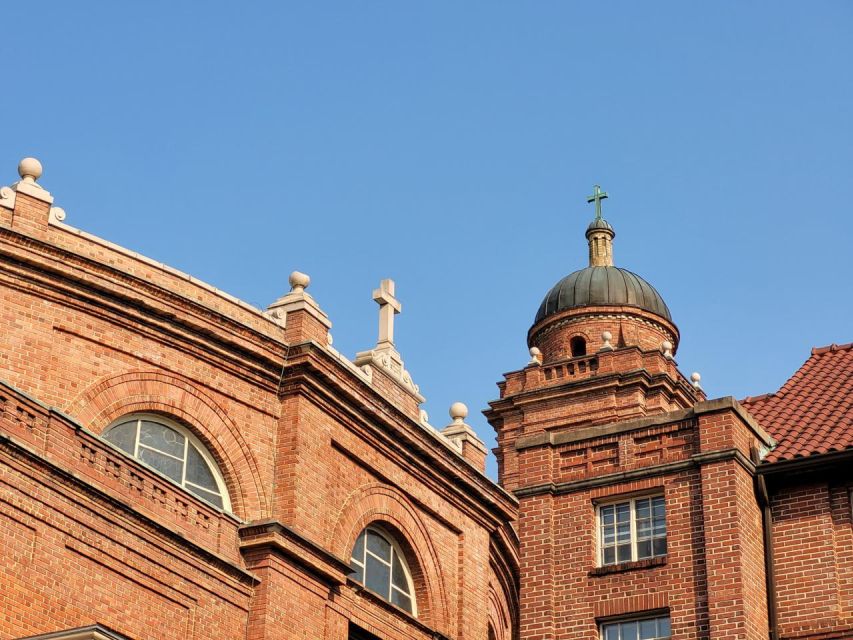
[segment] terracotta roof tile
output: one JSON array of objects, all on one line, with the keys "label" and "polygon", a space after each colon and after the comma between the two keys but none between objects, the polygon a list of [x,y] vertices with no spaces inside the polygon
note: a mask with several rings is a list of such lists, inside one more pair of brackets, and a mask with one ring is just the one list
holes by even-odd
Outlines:
[{"label": "terracotta roof tile", "polygon": [[853,448],[853,343],[812,349],[810,357],[776,393],[745,398],[741,403],[772,436],[779,444],[765,457],[765,463],[775,462]]}]

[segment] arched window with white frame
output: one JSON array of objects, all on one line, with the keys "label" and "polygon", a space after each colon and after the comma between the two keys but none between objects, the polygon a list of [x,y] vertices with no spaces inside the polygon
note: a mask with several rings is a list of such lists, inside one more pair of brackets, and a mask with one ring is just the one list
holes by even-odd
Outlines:
[{"label": "arched window with white frame", "polygon": [[354,573],[352,577],[368,589],[391,603],[413,615],[417,615],[417,606],[411,573],[403,553],[395,539],[380,527],[368,526],[357,538],[351,556],[351,567]]},{"label": "arched window with white frame", "polygon": [[119,419],[104,431],[103,438],[136,459],[167,477],[188,491],[215,506],[227,510],[231,507],[223,477],[214,459],[199,439],[183,426],[158,415],[148,414],[132,414]]}]

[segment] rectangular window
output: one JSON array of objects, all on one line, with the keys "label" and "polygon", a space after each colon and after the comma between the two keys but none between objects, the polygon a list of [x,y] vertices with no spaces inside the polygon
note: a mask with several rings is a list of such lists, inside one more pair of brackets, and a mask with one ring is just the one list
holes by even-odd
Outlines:
[{"label": "rectangular window", "polygon": [[664,496],[649,496],[598,506],[599,549],[599,565],[610,565],[663,556],[667,553],[665,506]]},{"label": "rectangular window", "polygon": [[668,616],[657,617],[619,622],[606,623],[601,625],[601,640],[665,640],[671,637],[670,621]]}]

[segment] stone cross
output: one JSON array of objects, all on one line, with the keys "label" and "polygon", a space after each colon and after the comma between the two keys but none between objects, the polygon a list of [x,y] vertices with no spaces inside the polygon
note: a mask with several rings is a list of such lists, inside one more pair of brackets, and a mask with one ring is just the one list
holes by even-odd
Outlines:
[{"label": "stone cross", "polygon": [[393,280],[389,279],[385,279],[380,282],[380,288],[373,291],[373,300],[380,304],[379,331],[378,346],[394,345],[394,316],[401,312],[401,303],[394,297],[395,289],[395,284]]},{"label": "stone cross", "polygon": [[595,219],[602,219],[601,204],[601,200],[608,198],[608,194],[606,192],[602,192],[599,185],[594,185],[594,191],[592,195],[587,197],[587,202],[590,203],[595,202]]}]

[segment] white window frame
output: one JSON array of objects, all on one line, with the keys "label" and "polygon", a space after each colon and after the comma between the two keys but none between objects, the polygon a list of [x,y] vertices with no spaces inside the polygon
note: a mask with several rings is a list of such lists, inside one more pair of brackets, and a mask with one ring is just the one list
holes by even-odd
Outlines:
[{"label": "white window frame", "polygon": [[[606,640],[605,631],[606,627],[612,625],[621,625],[635,622],[639,624],[645,621],[655,620],[653,621],[667,620],[670,626],[670,635],[666,636],[656,636],[650,640],[668,640],[672,638],[671,625],[671,618],[669,613],[658,613],[650,615],[641,615],[609,620],[599,623],[599,640]],[[619,635],[619,640],[623,640],[621,636],[621,629]],[[638,631],[638,639],[639,637],[639,629]]]},{"label": "white window frame", "polygon": [[[188,448],[191,443],[200,454],[211,472],[222,500],[222,510],[231,512],[231,503],[225,482],[218,465],[209,452],[207,448],[190,430],[176,422],[158,414],[142,413],[134,413],[125,415],[114,421],[102,432],[102,436],[108,444],[125,455],[131,457],[141,464],[182,489],[196,498],[203,500],[213,508],[220,509],[217,505],[212,504],[203,497],[191,491],[186,485]],[[140,444],[139,440],[142,421],[146,421],[156,423],[175,431],[185,438],[183,461],[182,478],[180,482],[164,474],[144,461],[139,456],[139,447],[151,448]],[[134,444],[134,450],[132,454],[125,451],[105,438],[106,434],[115,427],[133,421],[137,422]],[[176,456],[157,450],[153,450],[159,454],[178,459]],[[202,490],[208,490],[204,487],[198,487]],[[194,486],[199,486],[194,483],[190,482]]]},{"label": "white window frame", "polygon": [[[368,553],[376,560],[389,567],[389,591],[387,595],[378,593],[367,587],[366,582],[366,567],[365,559],[357,559],[350,553],[351,560],[360,566],[365,580],[361,584],[372,593],[374,593],[389,603],[407,613],[409,612],[393,604],[390,597],[392,591],[397,590],[411,600],[412,608],[410,615],[417,617],[417,601],[414,583],[405,555],[399,546],[394,536],[390,534],[381,527],[374,525],[369,525],[362,530],[356,540],[365,533],[364,551],[365,557]],[[373,532],[388,542],[391,547],[391,559],[389,563],[372,552],[367,548],[367,540],[366,533]],[[395,554],[399,559],[409,593],[404,592],[393,584],[393,562]]]},{"label": "white window frame", "polygon": [[[639,558],[637,550],[636,501],[658,498],[664,498],[664,514],[666,519],[666,501],[664,492],[651,493],[631,496],[623,496],[596,503],[595,515],[596,561],[597,567],[609,567],[627,563],[658,558],[665,558],[669,550],[669,526],[666,526],[667,553]],[[604,544],[602,530],[602,509],[628,502],[630,505],[630,531],[631,559],[626,561],[616,561],[608,564],[604,564]],[[652,539],[652,552],[654,544],[654,535]]]}]

